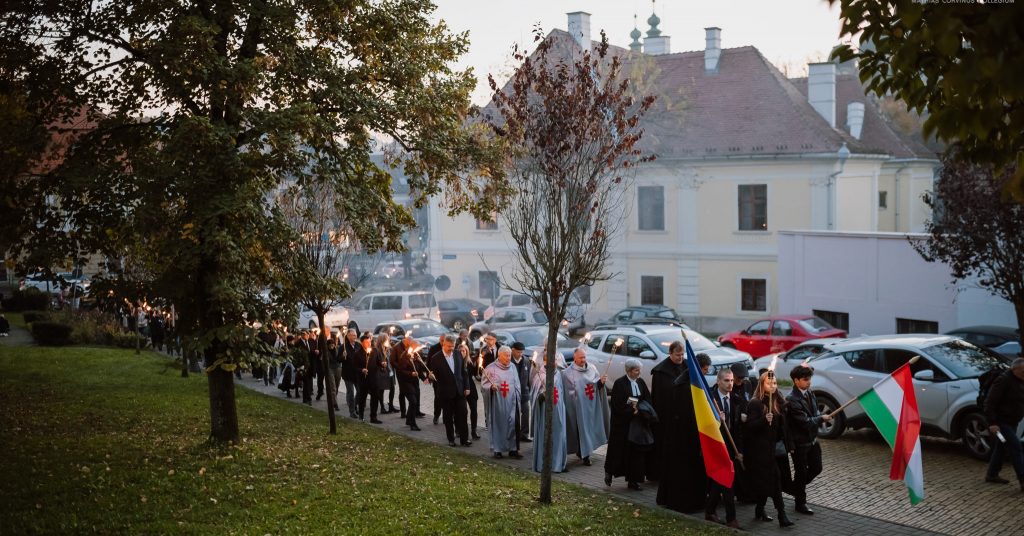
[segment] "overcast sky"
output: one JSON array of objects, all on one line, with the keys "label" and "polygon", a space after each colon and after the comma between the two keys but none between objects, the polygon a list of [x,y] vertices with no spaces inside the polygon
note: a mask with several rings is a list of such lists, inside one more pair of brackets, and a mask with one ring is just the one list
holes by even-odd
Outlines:
[{"label": "overcast sky", "polygon": [[[661,0],[655,5],[663,35],[671,36],[671,52],[698,50],[704,49],[704,27],[715,26],[722,28],[722,47],[727,48],[754,45],[770,61],[781,68],[788,65],[791,77],[805,72],[807,60],[822,61],[839,39],[838,6],[830,7],[825,0]],[[538,24],[547,32],[554,28],[567,29],[567,12],[582,11],[590,12],[592,38],[597,39],[601,29],[605,29],[611,44],[626,47],[630,43],[629,33],[634,27],[633,15],[637,14],[637,26],[643,33],[648,29],[647,19],[653,10],[649,0],[434,0],[438,5],[437,18],[442,19],[455,31],[468,31],[471,45],[459,66],[473,68],[479,85],[473,97],[474,103],[485,104],[490,96],[485,86],[488,72],[509,72],[509,48],[516,42],[531,42],[532,28]]]}]

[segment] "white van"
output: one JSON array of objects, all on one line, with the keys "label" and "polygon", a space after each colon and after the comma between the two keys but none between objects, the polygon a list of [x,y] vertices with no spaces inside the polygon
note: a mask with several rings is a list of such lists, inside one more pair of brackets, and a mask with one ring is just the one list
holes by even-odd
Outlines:
[{"label": "white van", "polygon": [[348,325],[359,330],[372,330],[378,323],[413,318],[428,318],[440,322],[440,313],[433,293],[425,291],[400,291],[369,294],[359,299],[349,311],[349,320]]},{"label": "white van", "polygon": [[[329,328],[343,328],[349,325],[349,313],[344,307],[338,306],[331,307],[325,316],[325,322]],[[300,310],[298,324],[299,329],[314,329],[319,328],[317,314],[303,305],[299,305]]]}]

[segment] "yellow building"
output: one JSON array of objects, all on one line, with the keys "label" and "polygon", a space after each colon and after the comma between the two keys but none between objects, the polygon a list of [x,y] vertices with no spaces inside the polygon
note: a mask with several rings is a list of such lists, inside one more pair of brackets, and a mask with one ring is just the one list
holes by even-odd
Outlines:
[{"label": "yellow building", "polygon": [[[930,189],[938,162],[933,152],[894,129],[848,67],[830,63],[810,64],[808,78],[788,79],[752,46],[721,49],[721,29],[707,28],[705,51],[670,53],[668,37],[660,34],[655,17],[643,44],[636,29],[631,50],[615,49],[635,72],[642,72],[664,107],[645,117],[643,147],[657,155],[657,160],[637,170],[609,269],[612,278],[582,292],[589,302],[588,321],[595,322],[628,305],[663,304],[674,308],[693,326],[705,332],[722,332],[768,314],[810,311],[778,311],[777,284],[778,231],[799,229],[814,230],[919,232],[930,215],[920,195]],[[466,297],[487,301],[498,292],[493,282],[510,269],[512,245],[500,217],[494,225],[465,216],[452,219],[435,205],[429,212],[429,269],[435,276],[448,275],[453,285],[438,297]],[[588,13],[569,13],[569,33],[555,29],[548,38],[591,45]],[[678,113],[666,119],[667,103]]]}]

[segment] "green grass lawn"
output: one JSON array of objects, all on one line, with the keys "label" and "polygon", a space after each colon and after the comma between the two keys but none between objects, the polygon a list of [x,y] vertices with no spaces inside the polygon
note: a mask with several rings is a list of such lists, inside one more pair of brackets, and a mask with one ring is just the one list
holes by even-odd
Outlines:
[{"label": "green grass lawn", "polygon": [[326,415],[311,408],[237,389],[242,444],[218,449],[207,444],[208,412],[205,377],[182,379],[167,359],[148,352],[136,357],[132,350],[78,347],[58,348],[0,347],[0,533],[17,534],[119,533],[142,534],[189,533],[244,534],[504,534],[523,533],[708,534],[716,529],[575,486],[555,482],[553,506],[537,504],[538,478],[444,447],[433,446],[342,419],[337,437],[326,434]]},{"label": "green grass lawn", "polygon": [[3,313],[7,319],[12,327],[28,328],[24,320],[22,313],[8,312]]}]

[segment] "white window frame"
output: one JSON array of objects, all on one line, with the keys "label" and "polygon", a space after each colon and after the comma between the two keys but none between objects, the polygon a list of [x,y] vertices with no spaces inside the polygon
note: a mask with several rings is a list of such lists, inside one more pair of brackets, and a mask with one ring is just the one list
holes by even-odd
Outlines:
[{"label": "white window frame", "polygon": [[[635,186],[636,200],[636,215],[637,213],[636,228],[637,232],[646,234],[650,233],[657,234],[666,233],[668,226],[668,217],[667,204],[668,206],[667,188],[661,184],[650,183],[648,184],[639,184]],[[643,212],[641,208],[640,188],[661,188],[662,194],[662,227],[659,229],[641,229],[640,224],[640,219]]]},{"label": "white window frame", "polygon": [[[733,192],[737,195],[732,199],[735,201],[732,205],[733,219],[733,229],[735,234],[764,235],[772,233],[772,223],[773,219],[772,208],[772,185],[770,180],[760,179],[762,180],[749,180],[739,181],[734,184]],[[739,204],[740,194],[739,190],[741,186],[757,186],[760,185],[765,186],[766,192],[766,230],[744,230],[740,229],[740,213]]]}]

